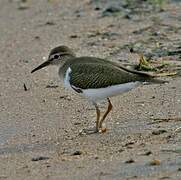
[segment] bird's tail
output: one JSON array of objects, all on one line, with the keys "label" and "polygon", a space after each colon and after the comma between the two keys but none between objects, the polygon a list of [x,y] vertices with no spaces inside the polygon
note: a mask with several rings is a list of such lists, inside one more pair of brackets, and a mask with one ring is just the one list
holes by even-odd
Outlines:
[{"label": "bird's tail", "polygon": [[117,65],[119,68],[131,73],[136,74],[141,76],[139,77],[143,77],[143,81],[144,81],[157,84],[162,84],[167,83],[169,82],[164,80],[158,79],[157,78],[164,76],[161,74],[155,74],[147,72],[134,70],[133,69],[129,69],[119,64],[120,65]]}]

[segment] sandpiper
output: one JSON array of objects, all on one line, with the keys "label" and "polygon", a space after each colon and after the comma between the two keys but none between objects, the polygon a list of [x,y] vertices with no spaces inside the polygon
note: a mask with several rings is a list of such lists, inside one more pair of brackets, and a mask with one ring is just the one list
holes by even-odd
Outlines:
[{"label": "sandpiper", "polygon": [[[114,62],[109,61],[104,59],[93,57],[77,57],[71,49],[65,46],[59,46],[53,49],[52,49],[49,55],[48,60],[43,63],[31,71],[32,73],[46,66],[51,65],[55,65],[59,66],[59,73],[60,78],[64,81],[64,86],[85,97],[92,102],[95,107],[97,116],[96,121],[96,126],[94,130],[89,132],[95,133],[98,132],[105,132],[106,128],[103,128],[103,122],[113,107],[109,98],[116,95],[126,92],[140,85],[144,82],[163,83],[163,81],[158,79],[154,79],[154,76],[148,73],[129,69],[125,67]],[[106,98],[108,102],[108,106],[106,111],[102,117],[100,117],[100,111],[97,102]]]}]

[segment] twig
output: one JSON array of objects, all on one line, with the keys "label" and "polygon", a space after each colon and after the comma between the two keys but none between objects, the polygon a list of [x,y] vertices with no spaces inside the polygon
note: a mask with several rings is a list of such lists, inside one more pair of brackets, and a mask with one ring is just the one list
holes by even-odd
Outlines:
[{"label": "twig", "polygon": [[153,121],[148,124],[155,124],[163,122],[176,121],[181,121],[181,117],[172,117],[168,118],[152,118]]}]

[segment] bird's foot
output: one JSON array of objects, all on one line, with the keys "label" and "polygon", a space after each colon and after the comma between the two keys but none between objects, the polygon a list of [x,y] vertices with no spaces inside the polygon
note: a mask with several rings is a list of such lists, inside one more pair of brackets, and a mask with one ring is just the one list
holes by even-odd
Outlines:
[{"label": "bird's foot", "polygon": [[107,129],[103,123],[102,123],[100,124],[99,125],[99,133],[103,133],[107,132]]},{"label": "bird's foot", "polygon": [[100,131],[95,127],[87,129],[82,129],[79,133],[79,135],[88,135],[97,133]]},{"label": "bird's foot", "polygon": [[107,130],[107,128],[100,128],[99,131],[99,133],[105,133]]},{"label": "bird's foot", "polygon": [[95,127],[87,129],[82,129],[79,133],[79,135],[89,135],[97,133],[104,133],[108,130],[106,128],[102,128],[98,129]]}]

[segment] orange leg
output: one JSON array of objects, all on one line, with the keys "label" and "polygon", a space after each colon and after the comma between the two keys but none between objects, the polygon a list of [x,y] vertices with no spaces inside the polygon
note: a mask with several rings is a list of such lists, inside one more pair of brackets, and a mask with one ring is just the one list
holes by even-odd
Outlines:
[{"label": "orange leg", "polygon": [[97,105],[97,104],[94,103],[94,105],[96,109],[96,116],[97,114],[96,123],[96,132],[100,131],[99,130],[99,123],[100,115],[100,111]]},{"label": "orange leg", "polygon": [[108,102],[108,107],[105,113],[101,119],[99,123],[99,128],[102,132],[106,130],[102,128],[102,126],[103,122],[109,113],[112,109],[112,107],[113,107],[109,98],[107,98]]}]

